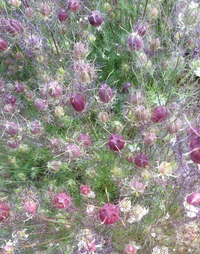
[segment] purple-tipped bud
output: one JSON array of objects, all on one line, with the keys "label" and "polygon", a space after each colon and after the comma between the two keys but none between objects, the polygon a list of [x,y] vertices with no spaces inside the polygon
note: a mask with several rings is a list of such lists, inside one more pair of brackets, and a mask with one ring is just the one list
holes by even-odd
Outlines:
[{"label": "purple-tipped bud", "polygon": [[35,103],[35,106],[37,109],[42,111],[47,109],[48,105],[47,105],[46,101],[38,98],[37,100],[36,98],[34,105]]},{"label": "purple-tipped bud", "polygon": [[60,97],[62,94],[62,88],[60,84],[56,81],[52,81],[54,82],[50,82],[48,85],[48,92],[51,97],[56,98]]},{"label": "purple-tipped bud", "polygon": [[128,37],[127,41],[127,45],[128,44],[131,51],[140,51],[143,47],[143,42],[141,36],[137,33],[133,33]]},{"label": "purple-tipped bud", "polygon": [[128,94],[129,92],[129,90],[132,86],[132,84],[128,82],[127,82],[123,84],[122,91],[123,93]]},{"label": "purple-tipped bud", "polygon": [[65,149],[65,155],[67,159],[75,159],[79,157],[80,155],[80,149],[75,145],[67,145]]},{"label": "purple-tipped bud", "polygon": [[0,51],[5,51],[7,49],[7,45],[5,41],[1,38],[0,39]]},{"label": "purple-tipped bud", "polygon": [[109,203],[108,203],[104,205],[103,206],[100,210],[99,213],[99,217],[102,222],[106,225],[113,224],[119,219],[119,210],[117,206]]},{"label": "purple-tipped bud", "polygon": [[63,193],[60,193],[56,195],[54,199],[54,203],[57,208],[60,209],[65,209],[70,205],[71,199],[67,194]]},{"label": "purple-tipped bud", "polygon": [[34,134],[39,134],[41,131],[41,127],[39,123],[35,122],[30,122],[29,127],[31,133]]},{"label": "purple-tipped bud", "polygon": [[158,106],[160,107],[156,107],[153,112],[151,118],[151,120],[155,123],[157,123],[162,122],[166,120],[168,115],[168,111],[166,107],[164,106]]},{"label": "purple-tipped bud", "polygon": [[74,109],[79,112],[83,110],[85,107],[85,101],[84,97],[80,94],[79,93],[75,93],[74,95],[73,93],[70,99],[70,102]]},{"label": "purple-tipped bud", "polygon": [[23,30],[20,24],[17,20],[13,19],[7,19],[9,20],[1,19],[0,21],[0,25],[5,31],[11,35],[15,35],[20,34],[24,31]]},{"label": "purple-tipped bud", "polygon": [[16,98],[16,97],[10,94],[7,94],[9,95],[5,95],[7,96],[5,97],[7,102],[11,104],[13,107],[15,104],[17,99]]},{"label": "purple-tipped bud", "polygon": [[142,168],[147,166],[149,163],[149,159],[147,155],[143,154],[139,154],[135,157],[134,161],[136,165],[136,166],[141,167],[142,167]]},{"label": "purple-tipped bud", "polygon": [[112,97],[112,89],[106,84],[105,84],[101,86],[99,90],[99,97],[102,102],[107,103],[111,101]]},{"label": "purple-tipped bud", "polygon": [[79,10],[79,1],[77,0],[70,0],[68,3],[68,9],[75,13]]},{"label": "purple-tipped bud", "polygon": [[49,16],[51,11],[51,7],[46,3],[41,3],[40,8],[40,13],[44,16]]},{"label": "purple-tipped bud", "polygon": [[136,26],[134,30],[136,32],[141,36],[144,36],[147,30],[146,26],[143,24],[140,24],[136,25]]},{"label": "purple-tipped bud", "polygon": [[22,83],[16,83],[15,82],[14,87],[15,92],[20,93],[22,93],[24,91],[24,87]]},{"label": "purple-tipped bud", "polygon": [[108,146],[109,146],[111,150],[116,151],[122,150],[124,147],[124,141],[122,136],[117,134],[112,134],[109,139]]},{"label": "purple-tipped bud", "polygon": [[81,144],[81,145],[85,146],[89,146],[91,143],[91,139],[88,135],[82,134],[80,136],[79,134],[78,140]]},{"label": "purple-tipped bud", "polygon": [[5,125],[5,132],[11,136],[13,136],[19,133],[19,129],[18,125],[14,122],[7,122]]},{"label": "purple-tipped bud", "polygon": [[67,18],[68,17],[67,12],[65,9],[59,9],[58,12],[58,18],[60,22],[64,22]]},{"label": "purple-tipped bud", "polygon": [[97,27],[98,27],[102,24],[103,20],[101,13],[98,11],[92,11],[89,16],[88,19],[91,25]]},{"label": "purple-tipped bud", "polygon": [[196,192],[194,193],[193,193],[186,198],[188,199],[186,199],[188,204],[191,205],[195,206],[199,204],[200,204],[200,193]]}]

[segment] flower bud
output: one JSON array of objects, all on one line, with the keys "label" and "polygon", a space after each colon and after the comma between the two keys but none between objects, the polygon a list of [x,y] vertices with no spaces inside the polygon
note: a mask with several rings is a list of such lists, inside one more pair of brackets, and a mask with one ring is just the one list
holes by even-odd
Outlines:
[{"label": "flower bud", "polygon": [[57,138],[53,138],[50,140],[50,144],[51,148],[56,149],[58,149],[60,146],[60,142]]},{"label": "flower bud", "polygon": [[21,1],[19,0],[10,0],[10,4],[14,7],[19,7],[21,3]]},{"label": "flower bud", "polygon": [[151,173],[148,171],[147,170],[143,170],[141,173],[141,178],[143,178],[145,180],[150,180],[151,178]]},{"label": "flower bud", "polygon": [[164,106],[158,106],[160,107],[156,107],[153,112],[151,118],[151,120],[155,123],[157,123],[162,122],[166,120],[168,115],[168,111],[166,107]]},{"label": "flower bud", "polygon": [[9,147],[14,149],[18,147],[19,145],[19,141],[13,138],[10,138],[7,143]]},{"label": "flower bud", "polygon": [[150,16],[152,19],[156,19],[158,15],[158,10],[155,8],[150,8],[149,10]]},{"label": "flower bud", "polygon": [[38,98],[39,99],[36,99],[34,104],[37,109],[43,111],[47,109],[48,105],[47,106],[46,101]]},{"label": "flower bud", "polygon": [[149,146],[154,145],[157,139],[156,134],[153,132],[147,132],[144,137],[144,140],[145,144]]},{"label": "flower bud", "polygon": [[70,0],[68,3],[68,9],[75,13],[79,10],[79,1],[77,0]]},{"label": "flower bud", "polygon": [[141,36],[144,36],[147,30],[146,26],[144,25],[146,24],[140,24],[136,25],[136,26],[134,30],[136,32]]},{"label": "flower bud", "polygon": [[74,46],[74,48],[73,53],[74,57],[78,59],[78,58],[82,58],[86,55],[88,51],[85,47],[83,43],[77,42]]},{"label": "flower bud", "polygon": [[67,145],[65,149],[65,154],[66,158],[72,160],[70,159],[75,159],[79,157],[81,153],[79,148],[75,145]]},{"label": "flower bud", "polygon": [[89,136],[84,134],[80,134],[82,135],[79,135],[78,140],[81,144],[81,145],[85,146],[85,147],[90,145],[91,144],[91,140]]},{"label": "flower bud", "polygon": [[9,20],[1,19],[0,22],[0,26],[9,34],[15,36],[15,35],[20,34],[24,31],[23,30],[20,24],[17,20],[13,19],[7,19]]},{"label": "flower bud", "polygon": [[17,99],[16,98],[16,97],[10,94],[7,94],[9,95],[5,95],[7,96],[5,97],[7,102],[11,104],[13,107],[15,104]]},{"label": "flower bud", "polygon": [[178,133],[182,126],[182,123],[180,119],[178,117],[177,119],[174,117],[170,119],[169,120],[166,124],[167,131],[172,134]]},{"label": "flower bud", "polygon": [[13,136],[19,133],[19,129],[18,125],[14,122],[7,122],[5,125],[5,132],[11,136]]},{"label": "flower bud", "polygon": [[15,82],[14,87],[15,92],[20,93],[22,93],[24,91],[24,87],[22,83],[16,83]]},{"label": "flower bud", "polygon": [[39,124],[36,122],[30,122],[29,125],[30,132],[33,134],[39,134],[41,132],[41,128],[40,124]]},{"label": "flower bud", "polygon": [[56,106],[54,111],[56,116],[63,116],[64,114],[64,109],[60,106]]},{"label": "flower bud", "polygon": [[61,164],[62,165],[61,161],[58,161],[52,160],[48,162],[47,165],[48,170],[52,172],[57,172],[60,168]]},{"label": "flower bud", "polygon": [[109,3],[105,3],[104,6],[105,13],[106,12],[110,12],[112,9],[111,5]]},{"label": "flower bud", "polygon": [[89,42],[93,42],[97,39],[96,38],[93,34],[89,34],[88,37]]},{"label": "flower bud", "polygon": [[112,124],[111,128],[111,132],[116,133],[120,133],[123,129],[123,125],[118,121],[114,121]]},{"label": "flower bud", "polygon": [[129,153],[126,157],[127,162],[132,163],[134,160],[134,155],[131,153]]},{"label": "flower bud", "polygon": [[129,92],[129,90],[132,86],[132,84],[128,82],[127,82],[123,84],[122,91],[123,93],[128,94]]}]

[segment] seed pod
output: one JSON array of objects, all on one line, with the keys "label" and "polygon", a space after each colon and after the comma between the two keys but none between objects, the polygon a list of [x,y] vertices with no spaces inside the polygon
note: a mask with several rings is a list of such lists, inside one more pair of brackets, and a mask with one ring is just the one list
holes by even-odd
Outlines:
[{"label": "seed pod", "polygon": [[138,197],[142,194],[143,194],[145,190],[145,186],[142,182],[134,181],[130,184],[130,188],[134,191],[132,192]]},{"label": "seed pod", "polygon": [[64,115],[64,111],[63,107],[59,106],[58,106],[56,107],[55,107],[54,111],[56,116],[63,116]]},{"label": "seed pod", "polygon": [[81,61],[77,64],[75,64],[74,68],[78,75],[79,79],[79,81],[84,83],[87,84],[91,83],[94,76],[94,71],[93,67],[92,67],[87,63],[85,63]]},{"label": "seed pod", "polygon": [[10,0],[10,4],[14,7],[19,7],[21,3],[21,1],[19,0]]},{"label": "seed pod", "polygon": [[22,83],[16,83],[15,82],[14,87],[15,92],[20,93],[22,93],[24,91],[24,87]]},{"label": "seed pod", "polygon": [[86,195],[88,195],[91,191],[90,187],[88,185],[85,185],[81,186],[81,194]]},{"label": "seed pod", "polygon": [[52,160],[48,162],[47,165],[48,170],[52,172],[57,172],[60,168],[61,164],[62,165],[61,161],[58,161]]},{"label": "seed pod", "polygon": [[31,18],[33,13],[34,13],[34,10],[31,8],[27,7],[25,10],[25,14],[27,18]]},{"label": "seed pod", "polygon": [[140,24],[136,25],[136,26],[134,30],[136,32],[141,36],[144,36],[146,33],[147,29],[145,25],[146,24]]},{"label": "seed pod", "polygon": [[77,0],[70,0],[68,3],[68,9],[75,13],[79,10],[79,1]]},{"label": "seed pod", "polygon": [[62,88],[60,84],[56,81],[53,81],[49,83],[48,86],[48,91],[49,95],[53,98],[57,98],[61,96],[62,94]]},{"label": "seed pod", "polygon": [[99,90],[99,97],[102,102],[107,103],[111,101],[112,97],[112,89],[106,84],[105,84],[101,86]]},{"label": "seed pod", "polygon": [[125,249],[125,254],[136,254],[137,250],[133,245],[129,244],[128,244]]},{"label": "seed pod", "polygon": [[116,151],[122,150],[124,147],[124,141],[122,136],[117,134],[112,134],[109,139],[108,146],[109,146],[111,150]]},{"label": "seed pod", "polygon": [[180,119],[179,118],[175,119],[177,118],[171,118],[166,124],[167,131],[171,133],[172,134],[178,133],[182,126],[182,123]]},{"label": "seed pod", "polygon": [[149,159],[147,155],[143,154],[139,154],[135,157],[134,161],[136,165],[136,166],[144,168],[145,167],[149,164]]},{"label": "seed pod", "polygon": [[74,95],[73,93],[70,99],[70,102],[74,109],[79,112],[83,110],[85,107],[85,101],[84,97],[80,94],[79,93],[75,93]]},{"label": "seed pod", "polygon": [[18,147],[19,145],[19,141],[14,139],[15,138],[10,138],[7,143],[9,147],[14,149]]},{"label": "seed pod", "polygon": [[51,11],[51,8],[47,3],[43,2],[45,3],[41,3],[40,8],[40,13],[44,16],[49,16]]},{"label": "seed pod", "polygon": [[24,203],[24,208],[26,211],[27,212],[31,214],[35,214],[37,209],[37,206],[35,202],[31,200],[29,200]]},{"label": "seed pod", "polygon": [[157,139],[156,134],[153,132],[147,132],[144,137],[144,141],[146,145],[150,146],[155,144]]},{"label": "seed pod", "polygon": [[29,128],[32,134],[39,134],[41,132],[41,128],[40,124],[39,124],[36,122],[30,122],[29,124]]},{"label": "seed pod", "polygon": [[65,9],[59,9],[58,12],[58,18],[60,22],[64,22],[67,18],[68,17],[67,13]]},{"label": "seed pod", "polygon": [[11,104],[13,107],[15,104],[17,99],[16,98],[16,97],[10,94],[7,94],[9,95],[5,95],[7,96],[5,97],[7,102]]},{"label": "seed pod", "polygon": [[131,153],[129,153],[126,157],[127,162],[132,163],[134,160],[134,155]]},{"label": "seed pod", "polygon": [[90,145],[91,143],[91,139],[88,135],[82,134],[80,136],[79,134],[78,140],[81,144],[81,145],[85,146],[85,147]]},{"label": "seed pod", "polygon": [[94,42],[96,39],[94,35],[93,34],[89,34],[88,37],[89,42]]},{"label": "seed pod", "polygon": [[194,193],[193,193],[186,198],[188,199],[186,199],[188,204],[191,205],[195,206],[199,204],[200,204],[200,193],[196,192]]},{"label": "seed pod", "polygon": [[7,48],[7,44],[1,37],[0,39],[0,51],[5,51]]},{"label": "seed pod", "polygon": [[170,174],[172,170],[172,166],[171,163],[168,163],[165,161],[161,163],[159,167],[159,172],[164,175]]},{"label": "seed pod", "polygon": [[123,84],[122,91],[123,93],[128,94],[129,92],[129,90],[132,86],[132,84],[128,82],[127,82]]},{"label": "seed pod", "polygon": [[100,112],[98,116],[98,119],[102,122],[104,123],[108,121],[109,120],[109,116],[108,116],[107,112]]},{"label": "seed pod", "polygon": [[9,207],[4,203],[0,202],[0,221],[1,221],[9,217],[10,215],[9,211],[10,211]]},{"label": "seed pod", "polygon": [[32,91],[27,91],[25,95],[26,99],[29,101],[33,101],[34,99],[34,92]]},{"label": "seed pod", "polygon": [[54,199],[54,203],[57,208],[60,209],[65,209],[70,205],[71,199],[67,194],[63,193],[60,193],[56,195]]},{"label": "seed pod", "polygon": [[158,10],[155,8],[150,8],[149,13],[150,11],[150,16],[152,19],[156,19],[158,15]]},{"label": "seed pod", "polygon": [[77,42],[74,46],[73,54],[75,58],[80,59],[78,58],[82,58],[87,54],[88,50],[86,49],[84,44],[80,42]]},{"label": "seed pod", "polygon": [[160,107],[156,107],[154,110],[152,114],[151,119],[154,123],[158,123],[162,122],[166,120],[168,115],[168,111],[166,107],[164,106],[158,106]]},{"label": "seed pod", "polygon": [[141,178],[143,178],[145,180],[150,180],[151,178],[151,173],[148,171],[147,170],[143,170],[141,173]]},{"label": "seed pod", "polygon": [[133,33],[128,37],[127,42],[127,43],[129,47],[132,52],[134,51],[138,51],[142,50],[143,46],[143,42],[141,36],[137,33]]},{"label": "seed pod", "polygon": [[18,125],[14,122],[7,122],[5,125],[5,132],[11,136],[13,136],[19,133],[19,129]]},{"label": "seed pod", "polygon": [[89,16],[88,19],[91,25],[97,27],[98,27],[102,24],[103,20],[101,13],[98,11],[92,11]]},{"label": "seed pod", "polygon": [[52,138],[50,141],[50,146],[54,149],[58,149],[60,146],[60,141],[56,138]]},{"label": "seed pod", "polygon": [[10,104],[6,104],[3,109],[3,111],[9,113],[13,111],[13,106]]},{"label": "seed pod", "polygon": [[0,26],[9,34],[14,36],[18,34],[20,34],[24,31],[23,30],[20,24],[17,20],[13,19],[7,19],[9,20],[1,19],[0,20]]},{"label": "seed pod", "polygon": [[145,108],[146,107],[140,106],[142,105],[137,105],[135,108],[135,116],[137,121],[145,121],[148,117],[147,112]]},{"label": "seed pod", "polygon": [[75,159],[79,157],[81,153],[79,148],[75,145],[67,145],[65,149],[65,154],[66,158],[72,160],[70,159]]},{"label": "seed pod", "polygon": [[39,99],[36,99],[34,104],[37,109],[42,111],[47,109],[48,105],[47,106],[46,101],[38,98]]},{"label": "seed pod", "polygon": [[199,144],[195,144],[192,148],[192,152],[190,153],[190,157],[193,162],[197,164],[200,164],[200,148]]},{"label": "seed pod", "polygon": [[120,133],[123,129],[123,125],[118,121],[114,121],[112,124],[111,128],[111,132],[116,133]]},{"label": "seed pod", "polygon": [[106,225],[113,224],[119,219],[119,212],[118,207],[112,204],[108,203],[104,205],[103,206],[100,210],[99,215],[100,220]]}]

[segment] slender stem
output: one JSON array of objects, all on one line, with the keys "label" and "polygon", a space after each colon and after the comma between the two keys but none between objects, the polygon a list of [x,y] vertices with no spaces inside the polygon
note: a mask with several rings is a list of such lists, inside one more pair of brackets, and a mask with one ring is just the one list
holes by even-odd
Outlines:
[{"label": "slender stem", "polygon": [[60,56],[57,46],[56,42],[53,35],[52,31],[50,31],[51,35],[53,39],[54,44],[56,48],[57,53],[59,56],[60,58]]},{"label": "slender stem", "polygon": [[142,22],[144,19],[145,15],[148,3],[149,0],[146,0],[145,8],[143,13]]}]

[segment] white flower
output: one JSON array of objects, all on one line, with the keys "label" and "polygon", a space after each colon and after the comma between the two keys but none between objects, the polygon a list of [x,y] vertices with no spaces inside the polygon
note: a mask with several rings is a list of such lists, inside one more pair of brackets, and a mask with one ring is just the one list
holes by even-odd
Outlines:
[{"label": "white flower", "polygon": [[161,247],[156,246],[156,247],[153,248],[153,250],[152,254],[168,254],[169,252],[168,251],[168,247],[163,246]]},{"label": "white flower", "polygon": [[130,211],[131,207],[131,202],[130,198],[126,198],[124,199],[119,203],[119,207],[120,211],[125,212],[126,212]]},{"label": "white flower", "polygon": [[90,198],[95,198],[96,195],[95,194],[93,191],[89,191],[91,192],[86,196]]},{"label": "white flower", "polygon": [[194,71],[194,72],[196,76],[200,77],[200,67],[198,68]]},{"label": "white flower", "polygon": [[86,210],[87,213],[90,214],[94,212],[95,208],[95,206],[93,205],[87,205]]},{"label": "white flower", "polygon": [[144,216],[148,213],[149,209],[147,207],[147,209],[143,207],[138,204],[139,205],[136,205],[133,209],[132,213],[130,215],[129,219],[126,221],[129,223],[137,222],[141,220],[143,216]]},{"label": "white flower", "polygon": [[191,218],[196,217],[196,216],[200,209],[194,206],[187,203],[186,198],[185,199],[185,200],[183,204],[187,211],[186,210],[187,217]]}]

